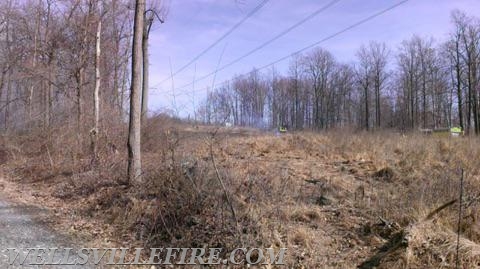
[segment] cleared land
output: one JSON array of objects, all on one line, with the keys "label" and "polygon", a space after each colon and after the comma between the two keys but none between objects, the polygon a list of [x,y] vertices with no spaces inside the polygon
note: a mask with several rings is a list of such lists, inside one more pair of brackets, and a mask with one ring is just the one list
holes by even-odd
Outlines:
[{"label": "cleared land", "polygon": [[50,224],[90,242],[107,246],[207,246],[231,249],[240,245],[261,247],[288,248],[287,262],[293,268],[452,268],[456,263],[459,181],[461,167],[465,172],[464,192],[459,261],[465,269],[480,266],[480,228],[479,215],[480,189],[478,169],[480,165],[480,140],[472,138],[456,138],[389,133],[363,133],[349,134],[339,131],[324,133],[292,133],[280,135],[248,129],[219,128],[172,123],[161,122],[150,124],[144,138],[144,165],[146,181],[142,187],[123,184],[125,162],[115,150],[123,152],[121,140],[112,139],[110,144],[117,148],[104,149],[100,172],[78,171],[62,150],[51,143],[48,155],[40,149],[34,154],[35,149],[26,147],[28,139],[20,138],[4,150],[12,152],[3,167],[10,181],[3,184],[21,191],[16,198],[27,202],[45,205],[57,216]]}]

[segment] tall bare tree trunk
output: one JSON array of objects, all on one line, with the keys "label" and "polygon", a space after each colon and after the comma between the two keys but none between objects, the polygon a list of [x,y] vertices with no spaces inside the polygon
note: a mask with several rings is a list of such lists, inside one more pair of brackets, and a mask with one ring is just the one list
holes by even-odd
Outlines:
[{"label": "tall bare tree trunk", "polygon": [[376,120],[376,124],[377,128],[380,128],[381,126],[381,116],[380,97],[380,75],[378,69],[376,70],[375,83],[375,104]]},{"label": "tall bare tree trunk", "polygon": [[101,18],[99,18],[96,35],[96,39],[95,62],[95,87],[93,95],[94,105],[94,126],[90,133],[91,137],[92,151],[92,164],[96,164],[98,160],[97,144],[99,128],[99,118],[100,110],[99,93],[101,80],[100,73],[101,41],[101,31],[102,25]]},{"label": "tall bare tree trunk", "polygon": [[[34,48],[32,60],[32,70],[36,69],[37,58],[38,42],[38,37],[40,33],[40,22],[41,16],[39,11],[38,14],[36,24],[36,28],[34,36]],[[34,89],[34,84],[32,80],[29,90],[29,94],[27,102],[28,110],[28,118],[29,124],[31,123],[32,119],[32,112]],[[39,9],[41,4],[41,0],[39,2]]]},{"label": "tall bare tree trunk", "polygon": [[79,136],[82,129],[83,113],[82,95],[84,80],[84,69],[85,68],[81,67],[77,70],[76,77],[77,87],[76,91],[77,115],[77,124],[78,134]]},{"label": "tall bare tree trunk", "polygon": [[460,55],[460,50],[458,42],[460,41],[456,40],[455,46],[456,60],[455,58],[456,63],[455,64],[456,78],[457,94],[458,110],[459,120],[459,124],[463,132],[464,131],[463,116],[463,109],[461,81],[461,76]]},{"label": "tall bare tree trunk", "polygon": [[[44,124],[45,128],[48,128],[50,126],[51,116],[51,106],[52,102],[51,95],[53,86],[52,81],[53,74],[54,70],[54,66],[55,48],[52,47],[50,52],[48,64],[49,72],[48,76],[48,80],[45,84],[45,98],[44,103],[45,101]],[[47,0],[47,9],[46,20],[45,31],[44,36],[47,43],[49,39],[50,24],[51,6],[51,2]]]},{"label": "tall bare tree trunk", "polygon": [[9,70],[7,78],[6,93],[5,109],[4,120],[4,129],[7,130],[8,130],[9,126],[10,114],[9,107],[10,109],[10,97],[12,85],[11,76],[12,76],[12,72],[10,71]]},{"label": "tall bare tree trunk", "polygon": [[369,80],[367,76],[365,86],[364,85],[365,106],[365,130],[369,131],[369,116],[370,118],[369,111]]},{"label": "tall bare tree trunk", "polygon": [[[6,94],[5,103],[4,110],[5,108],[4,117],[4,129],[6,130],[8,129],[9,113],[10,99],[11,85],[12,69],[8,67],[6,75],[7,76],[6,83]],[[9,55],[13,54],[12,53],[10,41],[11,37],[10,32],[10,22],[11,21],[7,20],[6,27],[6,32],[7,50]],[[10,1],[9,4],[10,6]],[[3,85],[3,80],[2,83]]]},{"label": "tall bare tree trunk", "polygon": [[478,85],[477,76],[477,64],[475,61],[472,66],[473,67],[472,74],[473,77],[472,80],[475,83],[476,87],[474,85],[473,94],[473,110],[474,116],[475,133],[477,136],[480,132],[480,125],[479,127],[480,122],[478,106],[478,93],[480,89]]},{"label": "tall bare tree trunk", "polygon": [[142,39],[144,24],[145,0],[136,0],[133,43],[132,54],[132,75],[130,97],[129,133],[128,144],[128,176],[130,182],[142,182],[141,150],[141,114],[142,70]]},{"label": "tall bare tree trunk", "polygon": [[126,92],[127,92],[127,84],[129,73],[128,75],[128,70],[127,65],[125,65],[122,71],[121,90],[120,88],[119,98],[118,107],[120,118],[123,118],[124,112],[124,106],[125,100],[124,100]]},{"label": "tall bare tree trunk", "polygon": [[93,9],[93,4],[91,1],[88,6],[88,12],[84,20],[84,24],[83,35],[79,60],[80,65],[77,70],[76,76],[77,88],[77,117],[78,139],[80,143],[84,129],[83,131],[84,124],[83,121],[83,100],[82,94],[84,90],[85,77],[85,73],[88,59],[89,41],[89,34],[90,18],[92,17]]},{"label": "tall bare tree trunk", "polygon": [[144,26],[142,42],[142,47],[143,55],[142,53],[143,61],[143,69],[142,102],[141,109],[142,110],[141,121],[142,125],[146,122],[148,109],[148,105],[149,83],[149,43],[149,33],[154,19],[153,14],[147,18],[147,22]]}]

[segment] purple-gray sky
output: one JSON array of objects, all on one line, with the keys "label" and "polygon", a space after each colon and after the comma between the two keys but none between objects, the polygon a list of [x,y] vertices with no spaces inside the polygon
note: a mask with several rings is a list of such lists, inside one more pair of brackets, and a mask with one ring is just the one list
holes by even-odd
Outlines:
[{"label": "purple-gray sky", "polygon": [[[193,115],[193,104],[197,105],[206,95],[206,87],[211,87],[213,83],[213,76],[196,83],[192,96],[192,85],[186,89],[175,89],[175,99],[172,93],[172,81],[161,82],[168,78],[172,69],[173,73],[188,62],[220,37],[259,4],[262,0],[170,0],[168,15],[164,24],[156,24],[150,38],[151,82],[150,110],[154,111],[175,108],[181,116]],[[415,34],[424,37],[432,37],[438,42],[445,40],[452,27],[450,20],[451,10],[460,9],[470,15],[480,14],[480,0],[411,0],[402,5],[360,26],[319,45],[330,51],[340,62],[354,62],[356,49],[372,40],[384,42],[393,50],[404,40]],[[257,12],[226,38],[194,63],[173,78],[174,88],[190,83],[197,77],[213,72],[217,67],[232,61],[303,19],[332,0],[271,0]],[[400,1],[401,0],[342,0],[276,41],[232,66],[218,72],[215,78],[215,85],[230,78],[236,74],[242,74],[269,63],[318,41]],[[289,60],[274,65],[278,72],[285,73]]]}]

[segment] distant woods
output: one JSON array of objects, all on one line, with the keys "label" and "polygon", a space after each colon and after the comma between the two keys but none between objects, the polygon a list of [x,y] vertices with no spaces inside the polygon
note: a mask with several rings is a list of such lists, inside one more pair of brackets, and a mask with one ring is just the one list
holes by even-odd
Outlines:
[{"label": "distant woods", "polygon": [[348,127],[368,129],[393,128],[404,130],[420,128],[437,128],[459,126],[469,133],[480,134],[479,109],[480,79],[480,22],[478,18],[470,17],[459,11],[453,11],[451,15],[453,30],[448,36],[448,40],[442,43],[436,42],[432,39],[416,36],[402,42],[393,49],[380,42],[372,42],[358,48],[354,63],[341,63],[327,50],[318,48],[296,57],[290,61],[288,73],[280,74],[274,69],[262,71],[254,70],[245,75],[236,76],[227,84],[223,84],[208,93],[206,100],[201,104],[196,112],[196,117],[207,123],[220,123],[226,120],[236,125],[270,128],[284,125],[296,130],[307,129],[318,130],[339,127]]},{"label": "distant woods", "polygon": [[[478,18],[470,17],[458,10],[451,14],[452,28],[445,42],[437,42],[430,38],[414,36],[393,47],[377,42],[371,42],[358,48],[355,59],[348,63],[339,62],[329,51],[319,48],[292,58],[288,70],[282,74],[273,69],[252,72],[235,77],[227,84],[222,84],[209,91],[206,100],[196,108],[195,118],[206,123],[222,123],[226,121],[236,125],[268,128],[282,126],[299,130],[303,129],[318,130],[340,127],[347,127],[367,129],[394,128],[403,130],[460,126],[468,133],[480,133],[480,23]],[[105,122],[126,122],[129,111],[128,102],[130,96],[132,45],[135,2],[127,0],[69,0],[65,1],[39,0],[16,1],[8,0],[0,2],[0,130],[29,130],[36,127],[69,126],[88,137],[92,130],[100,133]],[[144,122],[148,105],[148,67],[143,74],[141,101],[141,115]],[[145,14],[146,19],[143,41],[147,40],[153,23],[158,14],[148,11],[162,9],[150,6],[148,1]],[[148,56],[142,61],[148,64]]]}]

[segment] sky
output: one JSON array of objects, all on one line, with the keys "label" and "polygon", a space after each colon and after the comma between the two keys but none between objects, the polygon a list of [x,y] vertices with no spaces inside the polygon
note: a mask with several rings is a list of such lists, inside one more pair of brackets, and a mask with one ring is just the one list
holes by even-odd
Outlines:
[{"label": "sky", "polygon": [[[401,2],[400,0],[270,0],[219,43],[213,47],[195,62],[171,78],[171,74],[174,73],[210,46],[260,4],[263,0],[165,0],[168,7],[164,25],[156,22],[150,35],[150,95],[149,112],[167,111],[182,117],[193,116],[194,107],[204,100],[208,90],[235,76],[247,73],[256,67],[261,67],[283,58],[301,49],[316,43],[382,10]],[[352,63],[356,61],[355,54],[359,47],[372,41],[384,42],[394,52],[402,41],[411,38],[414,34],[427,38],[433,38],[437,43],[446,40],[451,29],[451,11],[457,9],[463,11],[472,16],[480,16],[480,0],[411,0],[369,21],[321,43],[316,46],[330,51],[339,62]],[[324,6],[328,7],[275,41],[223,70],[215,72],[218,68],[230,63],[306,18]],[[273,65],[277,72],[285,74],[291,57]],[[199,81],[195,81],[211,72],[216,74]],[[262,72],[271,72],[272,66]]]}]

